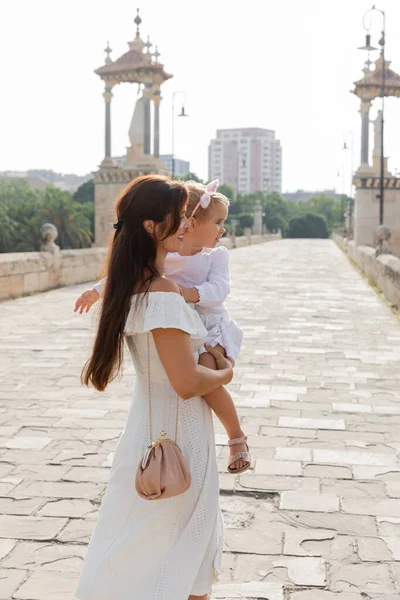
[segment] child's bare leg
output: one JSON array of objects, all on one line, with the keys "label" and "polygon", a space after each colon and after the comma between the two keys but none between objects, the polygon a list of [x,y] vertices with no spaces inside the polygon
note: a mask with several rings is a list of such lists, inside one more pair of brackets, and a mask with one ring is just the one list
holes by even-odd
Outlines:
[{"label": "child's bare leg", "polygon": [[[241,438],[244,434],[241,428],[235,405],[229,392],[222,386],[203,397],[207,402],[218,418],[226,431],[229,439]],[[201,365],[214,370],[217,368],[214,357],[208,353],[204,353],[200,355],[199,362]],[[232,455],[238,452],[246,450],[246,444],[237,444],[230,447]],[[238,460],[232,465],[232,469],[239,469],[246,465],[246,461]],[[218,344],[215,348],[225,355],[226,355],[224,348]]]}]

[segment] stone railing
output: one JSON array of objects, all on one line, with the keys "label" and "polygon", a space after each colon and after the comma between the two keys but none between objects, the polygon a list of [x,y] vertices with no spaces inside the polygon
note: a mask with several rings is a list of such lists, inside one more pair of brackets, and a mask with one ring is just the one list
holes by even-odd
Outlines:
[{"label": "stone railing", "polygon": [[400,258],[389,254],[381,254],[377,256],[377,250],[370,246],[356,246],[354,241],[333,233],[332,238],[347,254],[352,261],[354,261],[367,277],[373,281],[382,291],[385,296],[395,307],[400,308]]},{"label": "stone railing", "polygon": [[[41,252],[13,253],[0,254],[0,299],[14,298],[22,295],[42,292],[54,288],[98,280],[105,261],[107,249],[103,247],[74,250],[61,250],[54,242],[57,236],[57,230],[52,224],[45,224],[41,230],[43,242]],[[223,238],[223,244],[228,248],[245,246],[250,244],[271,241],[281,238],[279,234],[273,234],[262,236],[245,236],[234,239],[230,237]]]}]

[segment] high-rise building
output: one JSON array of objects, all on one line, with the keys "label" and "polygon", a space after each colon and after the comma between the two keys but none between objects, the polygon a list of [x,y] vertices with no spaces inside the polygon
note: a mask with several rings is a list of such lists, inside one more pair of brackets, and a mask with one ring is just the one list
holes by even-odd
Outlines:
[{"label": "high-rise building", "polygon": [[220,182],[230,185],[239,193],[244,194],[259,191],[274,191],[281,192],[282,152],[280,141],[275,139],[275,131],[259,128],[243,128],[239,129],[229,129],[217,130],[216,139],[211,140],[209,147],[209,180],[218,178]]},{"label": "high-rise building", "polygon": [[[171,154],[166,155],[160,155],[160,159],[161,159],[168,169],[171,174],[174,170],[175,177],[183,177],[187,175],[190,171],[190,162],[176,158],[173,159]],[[174,162],[174,168],[173,165],[173,160]]]}]

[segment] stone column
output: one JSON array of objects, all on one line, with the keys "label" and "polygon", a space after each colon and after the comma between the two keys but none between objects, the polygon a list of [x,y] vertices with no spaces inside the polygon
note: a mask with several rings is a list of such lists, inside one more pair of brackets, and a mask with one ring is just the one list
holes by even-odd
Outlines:
[{"label": "stone column", "polygon": [[155,157],[159,158],[160,152],[160,133],[159,110],[161,97],[159,88],[153,91],[154,115],[154,124],[153,153]]},{"label": "stone column", "polygon": [[370,125],[369,112],[372,105],[370,100],[362,100],[361,105],[360,112],[362,121],[361,142],[361,164],[369,164],[369,123]]},{"label": "stone column", "polygon": [[262,226],[263,208],[260,199],[257,199],[254,206],[253,213],[253,234],[256,235],[262,235]]},{"label": "stone column", "polygon": [[144,99],[144,154],[147,155],[151,154],[151,106],[150,104],[152,92],[152,83],[146,83],[143,95]]},{"label": "stone column", "polygon": [[103,96],[105,100],[105,158],[111,158],[111,101],[112,97],[111,86],[106,84],[105,89]]}]

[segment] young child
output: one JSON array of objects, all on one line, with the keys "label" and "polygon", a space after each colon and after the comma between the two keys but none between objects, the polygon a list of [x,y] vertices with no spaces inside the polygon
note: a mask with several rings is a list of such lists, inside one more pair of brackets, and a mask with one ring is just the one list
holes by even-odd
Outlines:
[{"label": "young child", "polygon": [[[206,186],[188,181],[189,199],[186,213],[191,226],[183,238],[181,253],[168,254],[165,264],[165,276],[178,284],[182,295],[187,302],[193,303],[208,333],[204,343],[213,346],[234,362],[240,352],[243,334],[236,322],[231,317],[223,304],[230,290],[229,279],[229,252],[224,246],[216,247],[225,232],[224,225],[228,213],[229,201],[225,196],[216,192],[218,185],[217,179]],[[251,460],[247,444],[247,438],[241,429],[235,406],[229,392],[222,386],[204,397],[223,425],[228,435],[231,452],[228,463],[228,471],[232,473],[241,473],[249,468]],[[75,311],[86,312],[103,295],[104,279],[80,296],[75,305]],[[203,346],[200,350],[199,363],[207,368],[216,369],[215,359]]]}]

